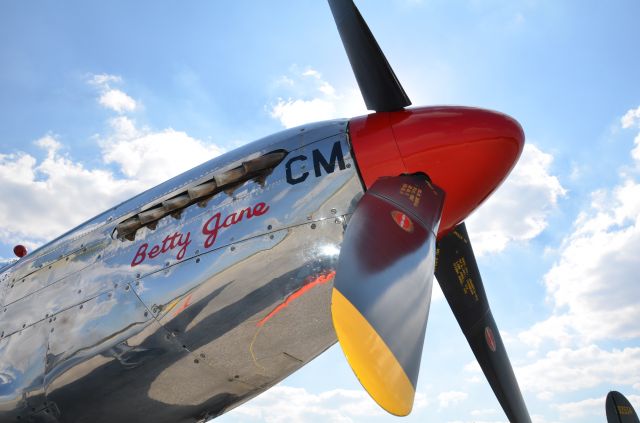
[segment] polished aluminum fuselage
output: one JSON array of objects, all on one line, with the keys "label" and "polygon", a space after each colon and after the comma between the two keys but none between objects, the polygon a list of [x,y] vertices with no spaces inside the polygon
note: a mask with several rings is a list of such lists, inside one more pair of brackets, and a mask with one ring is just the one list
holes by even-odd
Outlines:
[{"label": "polished aluminum fuselage", "polygon": [[[0,421],[101,422],[173,422],[202,420],[218,415],[265,390],[314,358],[336,341],[330,314],[330,293],[345,226],[363,190],[349,146],[346,121],[332,121],[288,130],[255,142],[210,161],[113,208],[28,255],[0,273]],[[276,150],[285,150],[288,154],[269,174],[228,188],[203,201],[138,230],[133,241],[116,237],[116,226],[133,215],[239,164]]]}]

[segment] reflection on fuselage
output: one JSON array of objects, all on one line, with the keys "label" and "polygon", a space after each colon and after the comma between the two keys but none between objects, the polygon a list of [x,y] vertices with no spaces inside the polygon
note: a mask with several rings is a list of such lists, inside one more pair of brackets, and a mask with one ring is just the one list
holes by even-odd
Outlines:
[{"label": "reflection on fuselage", "polygon": [[[134,421],[173,422],[210,418],[260,393],[312,359],[335,342],[329,311],[332,277],[345,226],[362,192],[345,131],[346,121],[334,121],[283,132],[224,155],[112,209],[31,254],[1,273],[3,312],[0,316],[0,421],[93,422]],[[288,151],[288,156],[262,180],[252,180],[209,199],[206,203],[190,205],[177,216],[167,215],[153,225],[138,229],[133,242],[113,237],[115,226],[147,206],[208,179],[211,174],[275,150]],[[313,175],[302,180],[287,181],[287,159],[301,156],[310,158],[299,170]],[[314,174],[314,159],[320,164]]]}]

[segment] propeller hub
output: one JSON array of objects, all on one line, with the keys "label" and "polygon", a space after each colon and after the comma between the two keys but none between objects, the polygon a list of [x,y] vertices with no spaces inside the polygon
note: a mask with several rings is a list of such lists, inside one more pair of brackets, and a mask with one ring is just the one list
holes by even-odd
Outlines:
[{"label": "propeller hub", "polygon": [[517,162],[524,145],[524,132],[516,120],[504,114],[479,108],[444,106],[414,108],[391,112],[374,113],[352,119],[349,124],[352,145],[359,170],[368,189],[379,177],[421,172],[427,174],[435,184],[441,187],[447,194],[438,236],[447,233],[477,208],[503,181]]}]

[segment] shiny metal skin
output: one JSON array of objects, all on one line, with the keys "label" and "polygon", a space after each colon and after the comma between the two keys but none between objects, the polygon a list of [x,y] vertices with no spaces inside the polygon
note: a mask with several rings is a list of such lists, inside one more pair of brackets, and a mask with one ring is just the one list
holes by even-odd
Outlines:
[{"label": "shiny metal skin", "polygon": [[[216,158],[111,209],[1,270],[0,285],[0,421],[50,422],[184,422],[204,420],[220,414],[267,389],[314,358],[336,341],[330,315],[331,287],[346,224],[363,192],[350,151],[345,119],[298,127],[270,136]],[[117,236],[116,227],[123,222],[225,172],[278,149],[288,153],[269,173],[240,183],[136,230],[133,241]]]}]

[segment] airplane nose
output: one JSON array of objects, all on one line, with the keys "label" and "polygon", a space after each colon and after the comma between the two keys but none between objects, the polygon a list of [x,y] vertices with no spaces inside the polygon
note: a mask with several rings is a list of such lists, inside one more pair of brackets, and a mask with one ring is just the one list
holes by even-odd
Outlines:
[{"label": "airplane nose", "polygon": [[516,120],[501,113],[477,108],[444,106],[407,109],[394,112],[376,113],[352,119],[349,124],[350,135],[356,161],[364,183],[368,189],[379,177],[418,172],[426,173],[432,181],[447,193],[440,226],[439,235],[445,234],[475,210],[504,180],[518,160],[524,145],[524,132]]}]

